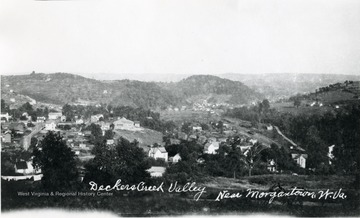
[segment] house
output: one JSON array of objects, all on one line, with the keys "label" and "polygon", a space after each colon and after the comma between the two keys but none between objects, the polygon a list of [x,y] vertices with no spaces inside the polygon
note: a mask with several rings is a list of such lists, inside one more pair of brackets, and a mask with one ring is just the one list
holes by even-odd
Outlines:
[{"label": "house", "polygon": [[276,164],[274,160],[272,159],[270,160],[268,160],[267,165],[267,167],[268,171],[272,172],[276,172]]},{"label": "house", "polygon": [[55,131],[56,129],[56,123],[52,121],[53,122],[49,122],[45,123],[45,130],[50,131]]},{"label": "house", "polygon": [[146,171],[149,172],[152,178],[153,177],[162,177],[165,172],[165,169],[167,168],[163,167],[157,166],[152,166],[151,168]]},{"label": "house", "polygon": [[134,125],[136,128],[140,128],[140,121],[136,121],[135,120]]},{"label": "house", "polygon": [[51,120],[55,120],[61,118],[62,114],[61,112],[52,112],[48,114],[48,119]]},{"label": "house", "polygon": [[197,139],[197,136],[195,135],[190,135],[188,138],[189,141],[193,141]]},{"label": "house", "polygon": [[204,147],[204,153],[209,154],[216,154],[216,152],[219,148],[219,142],[213,141],[206,143]]},{"label": "house", "polygon": [[39,123],[43,123],[47,120],[46,119],[44,116],[40,116],[36,118],[36,122]]},{"label": "house", "polygon": [[180,161],[181,159],[181,157],[179,153],[178,153],[174,156],[169,158],[169,161],[173,163],[176,163]]},{"label": "house", "polygon": [[86,144],[82,143],[80,143],[79,146],[79,148],[85,149],[87,147]]},{"label": "house", "polygon": [[115,143],[114,139],[108,139],[107,138],[106,145],[114,145]]},{"label": "house", "polygon": [[178,138],[182,140],[187,140],[188,137],[186,133],[181,132],[179,133],[178,134]]},{"label": "house", "polygon": [[268,125],[267,127],[266,125],[266,129],[269,131],[272,131],[273,130],[273,126],[272,125]]},{"label": "house", "polygon": [[114,126],[114,129],[117,130],[117,129],[124,130],[130,130],[134,129],[134,122],[123,117],[113,122]]},{"label": "house", "polygon": [[194,126],[192,127],[193,131],[202,131],[202,127],[200,126]]},{"label": "house", "polygon": [[79,125],[84,123],[84,120],[82,119],[76,119],[75,123]]},{"label": "house", "polygon": [[244,153],[249,150],[252,146],[250,145],[239,145],[241,152]]},{"label": "house", "polygon": [[3,142],[6,143],[11,143],[12,141],[12,137],[10,132],[6,132],[3,137]]},{"label": "house", "polygon": [[164,159],[166,163],[168,160],[168,153],[164,147],[151,147],[149,151],[148,156],[153,158],[156,159]]},{"label": "house", "polygon": [[306,160],[308,156],[307,154],[299,153],[291,153],[291,156],[296,163],[302,168],[306,168]]},{"label": "house", "polygon": [[66,116],[64,115],[63,114],[60,118],[61,122],[66,122]]},{"label": "house", "polygon": [[259,141],[256,139],[250,139],[249,142],[253,145],[254,145]]},{"label": "house", "polygon": [[335,145],[331,145],[333,146],[329,146],[328,149],[328,155],[327,155],[329,159],[329,164],[332,164],[332,160],[334,157],[333,152],[333,148],[334,150]]},{"label": "house", "polygon": [[101,130],[104,131],[110,130],[110,125],[112,124],[103,122],[101,124]]},{"label": "house", "polygon": [[32,161],[22,161],[24,160],[17,162],[14,167],[15,169],[15,173],[17,173],[25,175],[40,173],[41,173],[41,170],[35,170],[32,164]]},{"label": "house", "polygon": [[0,119],[3,120],[2,118],[3,118],[7,121],[5,122],[9,122],[9,119],[12,117],[7,113],[1,113],[0,115]]},{"label": "house", "polygon": [[100,121],[101,118],[104,119],[104,116],[102,114],[98,114],[96,115],[92,115],[90,120],[91,120],[92,123]]}]

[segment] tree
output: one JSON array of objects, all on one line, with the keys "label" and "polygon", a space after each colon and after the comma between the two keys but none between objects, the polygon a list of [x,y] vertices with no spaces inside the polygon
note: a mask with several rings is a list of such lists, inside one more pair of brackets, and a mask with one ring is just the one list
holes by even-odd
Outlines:
[{"label": "tree", "polygon": [[73,120],[75,115],[73,111],[72,106],[68,104],[65,104],[62,109],[63,116],[64,115],[65,115],[67,120],[65,121],[69,121]]},{"label": "tree", "polygon": [[106,130],[104,136],[105,139],[113,139],[113,138],[115,134],[112,130]]},{"label": "tree", "polygon": [[3,113],[10,112],[9,105],[6,104],[4,100],[5,99],[1,99],[1,112]]},{"label": "tree", "polygon": [[236,171],[238,171],[243,165],[243,161],[242,161],[244,157],[241,152],[240,148],[238,148],[235,144],[231,146],[231,149],[228,154],[226,158],[229,166],[233,173],[233,178],[236,179]]},{"label": "tree", "polygon": [[257,142],[249,149],[245,156],[245,162],[248,168],[248,175],[251,176],[252,174],[252,170],[254,166],[254,162],[256,157],[262,152],[264,148],[263,147],[259,142]]},{"label": "tree", "polygon": [[298,108],[301,104],[301,100],[299,98],[295,98],[294,101],[294,106]]},{"label": "tree", "polygon": [[40,142],[39,146],[34,148],[33,155],[33,164],[36,168],[40,168],[43,174],[42,181],[45,190],[53,191],[68,190],[75,187],[77,185],[78,173],[76,166],[75,155],[62,139],[60,136],[52,132],[49,132],[44,139]]},{"label": "tree", "polygon": [[328,163],[328,159],[327,155],[328,151],[328,148],[324,141],[320,138],[320,134],[318,130],[315,126],[311,126],[308,130],[306,136],[306,145],[305,147],[307,152],[309,156],[307,160],[307,164],[306,164],[308,168],[319,168],[322,163],[326,164]]},{"label": "tree", "polygon": [[116,180],[121,179],[123,183],[127,183],[131,184],[143,181],[145,181],[150,178],[150,174],[146,171],[150,166],[147,161],[146,156],[142,149],[138,147],[138,142],[136,141],[130,142],[124,138],[120,138],[120,139],[115,147],[111,146],[107,146],[104,142],[95,146],[93,153],[96,156],[85,166],[86,170],[85,181],[94,181],[98,183],[107,184],[113,184]]},{"label": "tree", "polygon": [[270,109],[270,103],[268,99],[264,99],[262,102],[262,108],[265,113],[269,111],[268,110]]}]

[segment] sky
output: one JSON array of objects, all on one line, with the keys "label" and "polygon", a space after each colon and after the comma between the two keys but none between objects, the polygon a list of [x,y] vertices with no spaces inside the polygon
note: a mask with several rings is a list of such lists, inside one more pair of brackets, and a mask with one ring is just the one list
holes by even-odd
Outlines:
[{"label": "sky", "polygon": [[26,74],[32,71],[48,73],[65,72],[86,75],[95,74],[211,74],[234,73],[246,74],[273,73],[293,73],[360,74],[360,0],[262,0],[142,0],[50,0],[46,1],[24,0],[0,0],[0,74]]}]

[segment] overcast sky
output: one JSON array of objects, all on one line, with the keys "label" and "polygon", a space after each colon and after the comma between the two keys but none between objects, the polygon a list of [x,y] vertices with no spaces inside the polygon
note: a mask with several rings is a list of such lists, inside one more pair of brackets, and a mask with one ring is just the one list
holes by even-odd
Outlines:
[{"label": "overcast sky", "polygon": [[127,74],[132,73],[211,74],[234,73],[313,73],[360,74],[360,0],[282,0],[247,1],[225,0],[130,0],[126,1],[88,0],[39,1],[29,0],[0,0],[0,74],[29,73],[33,70],[46,73],[59,72],[79,73],[83,75],[97,73]]}]

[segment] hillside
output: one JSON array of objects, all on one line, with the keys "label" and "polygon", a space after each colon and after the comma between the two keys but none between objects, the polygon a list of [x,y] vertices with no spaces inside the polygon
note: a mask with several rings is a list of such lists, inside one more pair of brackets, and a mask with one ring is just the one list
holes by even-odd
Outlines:
[{"label": "hillside", "polygon": [[201,100],[206,100],[212,103],[244,104],[261,99],[262,95],[251,89],[242,83],[237,81],[234,81],[227,79],[220,78],[216,76],[208,75],[194,75],[180,81],[176,83],[169,83],[163,88],[167,88],[170,92],[181,94],[181,96],[189,102],[195,102]]},{"label": "hillside", "polygon": [[57,73],[53,74],[39,74],[12,76],[2,76],[2,96],[12,92],[28,96],[38,101],[57,104],[73,103],[80,99],[89,103],[110,103],[114,105],[125,105],[127,106],[152,108],[164,106],[171,104],[177,104],[179,99],[165,91],[155,83],[150,83],[135,81],[124,80],[118,81],[100,81],[66,73]]},{"label": "hillside", "polygon": [[[165,108],[171,106],[190,105],[196,101],[205,99],[211,102],[225,102],[233,104],[245,104],[257,99],[262,96],[241,83],[213,76],[192,76],[176,83],[164,83],[146,82],[126,80],[102,81],[71,74],[63,73],[48,74],[38,73],[33,73],[29,75],[1,76],[1,83],[2,87],[1,91],[3,99],[8,103],[12,98],[17,103],[25,101],[18,96],[26,96],[39,102],[56,104],[61,105],[68,103],[96,104],[101,103],[126,106],[150,108],[155,109]],[[200,93],[203,96],[199,97]]]},{"label": "hillside", "polygon": [[336,83],[343,82],[347,80],[360,81],[360,75],[338,75],[330,74],[292,74],[288,73],[266,74],[241,74],[229,73],[227,74],[218,75],[219,77],[229,79],[235,81],[239,81],[245,84],[251,88],[265,95],[266,98],[274,100],[281,98],[287,98],[293,95],[299,94],[303,94],[312,92],[316,89]]},{"label": "hillside", "polygon": [[[335,104],[339,104],[344,102],[359,101],[360,97],[360,81],[344,81],[346,82],[333,84],[323,87],[321,87],[315,90],[316,91],[309,94],[308,94],[300,96],[300,99],[306,101],[304,102],[310,103],[315,101],[327,105]],[[296,96],[291,98],[291,99],[296,98]]]}]

